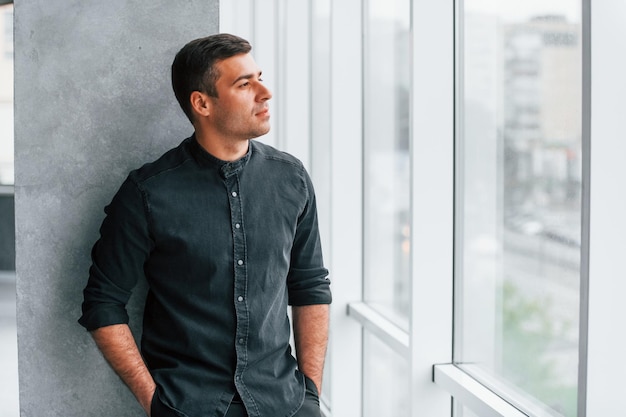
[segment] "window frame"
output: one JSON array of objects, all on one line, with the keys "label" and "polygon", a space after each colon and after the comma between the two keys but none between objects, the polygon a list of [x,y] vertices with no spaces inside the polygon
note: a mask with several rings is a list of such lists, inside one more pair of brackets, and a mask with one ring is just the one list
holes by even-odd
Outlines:
[{"label": "window frame", "polygon": [[[591,7],[590,0],[581,0],[582,10],[582,103],[582,179],[583,183],[581,227],[582,232],[581,247],[580,288],[579,358],[578,393],[578,417],[587,416],[587,384],[589,325],[589,307],[590,223],[590,209],[591,161],[590,157],[591,143],[591,66],[592,62],[591,49]],[[480,415],[490,417],[513,416],[536,416],[549,415],[536,408],[503,386],[497,386],[498,392],[507,396],[506,400],[501,396],[453,363],[434,365],[433,381],[449,392],[453,398]],[[463,41],[459,33],[463,29],[456,26],[455,36],[458,49]],[[455,18],[459,19],[460,5],[464,0],[456,0]],[[462,80],[463,73],[456,68],[455,85]],[[512,398],[526,410],[531,410],[528,415],[511,403]],[[601,167],[607,164],[597,164]]]},{"label": "window frame", "polygon": [[[454,69],[453,2],[415,1],[411,2],[411,40],[412,48],[410,105],[411,124],[410,128],[411,142],[410,153],[412,161],[411,182],[411,306],[409,331],[405,332],[370,306],[360,300],[348,304],[348,315],[386,344],[406,357],[410,365],[410,404],[411,416],[443,416],[451,414],[452,407],[448,393],[432,383],[434,363],[450,362],[452,357],[452,314],[454,163],[453,151],[454,139],[453,123],[454,119]],[[429,65],[416,64],[416,56],[421,62]]]},{"label": "window frame", "polygon": [[623,48],[621,41],[626,35],[626,3],[614,0],[583,0],[583,6],[587,16],[586,20],[589,33],[587,37],[587,59],[586,68],[589,75],[586,87],[588,120],[585,129],[589,137],[589,181],[585,191],[588,195],[589,206],[588,213],[590,226],[588,231],[589,249],[587,293],[587,327],[585,377],[585,402],[581,416],[619,415],[624,410],[616,399],[623,397],[623,386],[620,382],[622,376],[626,374],[626,362],[620,359],[626,347],[626,334],[616,330],[616,318],[626,316],[626,303],[622,302],[626,290],[626,282],[616,277],[624,271],[623,261],[626,245],[624,234],[626,227],[626,199],[623,192],[615,191],[626,182],[626,171],[622,168],[626,147],[622,132],[626,104],[623,99],[626,92],[626,58],[618,52]]},{"label": "window frame", "polygon": [[[331,309],[330,368],[324,378],[331,383],[331,408],[323,410],[325,416],[362,415],[362,336],[364,327],[409,357],[411,368],[411,417],[451,416],[452,410],[451,395],[484,406],[488,400],[469,388],[476,387],[509,407],[513,407],[452,364],[454,238],[453,234],[454,180],[454,83],[455,3],[412,0],[412,69],[411,109],[412,165],[412,311],[409,331],[404,333],[362,301],[362,225],[363,177],[362,108],[354,104],[362,102],[362,72],[354,63],[362,62],[362,21],[353,17],[361,15],[362,2],[355,0],[332,0],[330,14],[329,72],[330,139],[310,153],[314,176],[317,168],[324,169],[323,181],[316,181],[318,196],[325,195],[330,235],[324,249],[331,272],[334,299]],[[588,277],[581,281],[581,360],[579,390],[579,416],[615,414],[621,386],[615,380],[626,373],[626,362],[616,360],[626,346],[626,336],[605,325],[626,314],[626,303],[620,302],[619,295],[626,294],[626,280],[615,280],[615,272],[623,269],[619,262],[626,250],[623,232],[626,228],[626,199],[615,191],[615,184],[626,182],[626,170],[614,172],[626,150],[626,143],[619,134],[626,104],[614,91],[626,91],[626,59],[615,54],[620,48],[618,40],[626,38],[626,26],[620,24],[626,17],[626,7],[616,8],[617,0],[596,0],[591,15],[591,0],[582,0],[584,46],[583,126],[585,147],[583,213],[589,225],[583,232],[589,254],[582,268],[588,268]],[[271,54],[276,73],[286,70],[282,61],[289,58],[277,37],[285,35],[284,23],[286,0],[273,0],[271,11],[256,6],[250,34],[254,32],[257,52]],[[514,407],[495,415],[518,415]],[[221,2],[221,15],[232,2]],[[265,31],[268,16],[273,30]]]},{"label": "window frame", "polygon": [[331,310],[331,333],[329,350],[332,363],[329,375],[324,376],[332,381],[331,392],[331,412],[333,416],[362,416],[362,363],[363,331],[361,325],[347,314],[347,305],[354,301],[360,301],[363,295],[362,278],[363,274],[362,267],[363,216],[361,203],[363,199],[362,156],[363,149],[362,136],[362,84],[363,80],[361,67],[362,57],[361,41],[362,21],[354,16],[361,16],[362,1],[358,0],[332,1],[330,16],[331,49],[330,58],[330,127],[331,137],[330,150],[332,181],[330,192],[330,219],[332,226],[330,240],[331,253],[330,264],[333,299]]}]

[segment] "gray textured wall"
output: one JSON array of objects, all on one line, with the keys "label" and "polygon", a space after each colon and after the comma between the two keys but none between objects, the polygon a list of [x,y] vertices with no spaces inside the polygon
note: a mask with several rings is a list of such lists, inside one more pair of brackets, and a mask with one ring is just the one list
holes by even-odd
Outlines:
[{"label": "gray textured wall", "polygon": [[[88,334],[77,324],[83,288],[87,278],[90,249],[97,237],[105,206],[130,169],[156,157],[191,133],[191,127],[178,107],[170,88],[169,67],[176,51],[189,40],[215,32],[218,28],[218,0],[188,0],[176,2],[163,0],[30,0],[15,3],[15,64],[16,240],[20,397],[22,417],[142,416],[142,412],[132,396],[105,363]],[[140,301],[136,301],[132,325],[136,327]]]}]

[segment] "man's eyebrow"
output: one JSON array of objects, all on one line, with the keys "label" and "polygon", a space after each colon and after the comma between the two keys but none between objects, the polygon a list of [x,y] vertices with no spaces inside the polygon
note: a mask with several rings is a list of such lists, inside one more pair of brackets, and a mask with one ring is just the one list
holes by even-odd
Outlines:
[{"label": "man's eyebrow", "polygon": [[[244,79],[248,80],[254,77],[256,75],[254,74],[246,74],[238,77],[232,84],[233,85],[240,81]],[[258,78],[260,78],[262,74],[262,71],[260,71],[256,74]]]}]

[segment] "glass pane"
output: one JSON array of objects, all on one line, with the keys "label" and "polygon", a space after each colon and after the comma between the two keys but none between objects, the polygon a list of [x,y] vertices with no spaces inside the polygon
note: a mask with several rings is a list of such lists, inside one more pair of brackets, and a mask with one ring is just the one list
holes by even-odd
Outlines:
[{"label": "glass pane", "polygon": [[11,5],[0,6],[0,185],[12,185],[14,182],[14,164],[13,160],[14,156],[13,86],[13,6]]},{"label": "glass pane", "polygon": [[464,368],[496,389],[504,387],[513,394],[512,402],[547,410],[549,415],[577,416],[577,384],[581,224],[581,87],[582,71],[580,1],[574,0],[530,2],[464,0],[458,19],[458,67],[456,140],[457,144],[456,293],[456,325],[455,362],[473,364]]},{"label": "glass pane", "polygon": [[409,387],[410,383],[409,374],[409,363],[375,336],[365,330],[364,339],[364,362],[363,417],[388,417],[409,416]]},{"label": "glass pane", "polygon": [[457,401],[454,401],[454,417],[481,417],[477,415],[474,412]]},{"label": "glass pane", "polygon": [[365,300],[403,327],[407,327],[409,307],[410,241],[410,167],[409,149],[410,39],[410,0],[370,0],[367,4],[365,15],[364,88],[364,131],[365,203],[364,218]]},{"label": "glass pane", "polygon": [[0,415],[8,417],[19,417],[17,330],[16,321],[16,286],[15,263],[15,221],[13,188],[4,186],[14,184],[14,159],[13,82],[13,4],[0,6],[0,247],[2,251],[0,255],[0,376]]}]

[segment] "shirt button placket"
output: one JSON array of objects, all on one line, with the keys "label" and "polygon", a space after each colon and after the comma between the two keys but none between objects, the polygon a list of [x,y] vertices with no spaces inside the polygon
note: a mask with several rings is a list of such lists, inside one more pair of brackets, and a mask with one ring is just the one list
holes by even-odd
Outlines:
[{"label": "shirt button placket", "polygon": [[234,272],[235,310],[237,319],[236,328],[236,350],[237,356],[236,381],[241,381],[241,371],[246,368],[247,356],[247,338],[249,322],[248,321],[249,316],[245,299],[247,283],[247,272],[245,255],[246,253],[246,244],[243,223],[243,217],[238,175],[234,175],[227,185],[230,197],[231,221],[233,236],[233,258],[235,261]]}]

